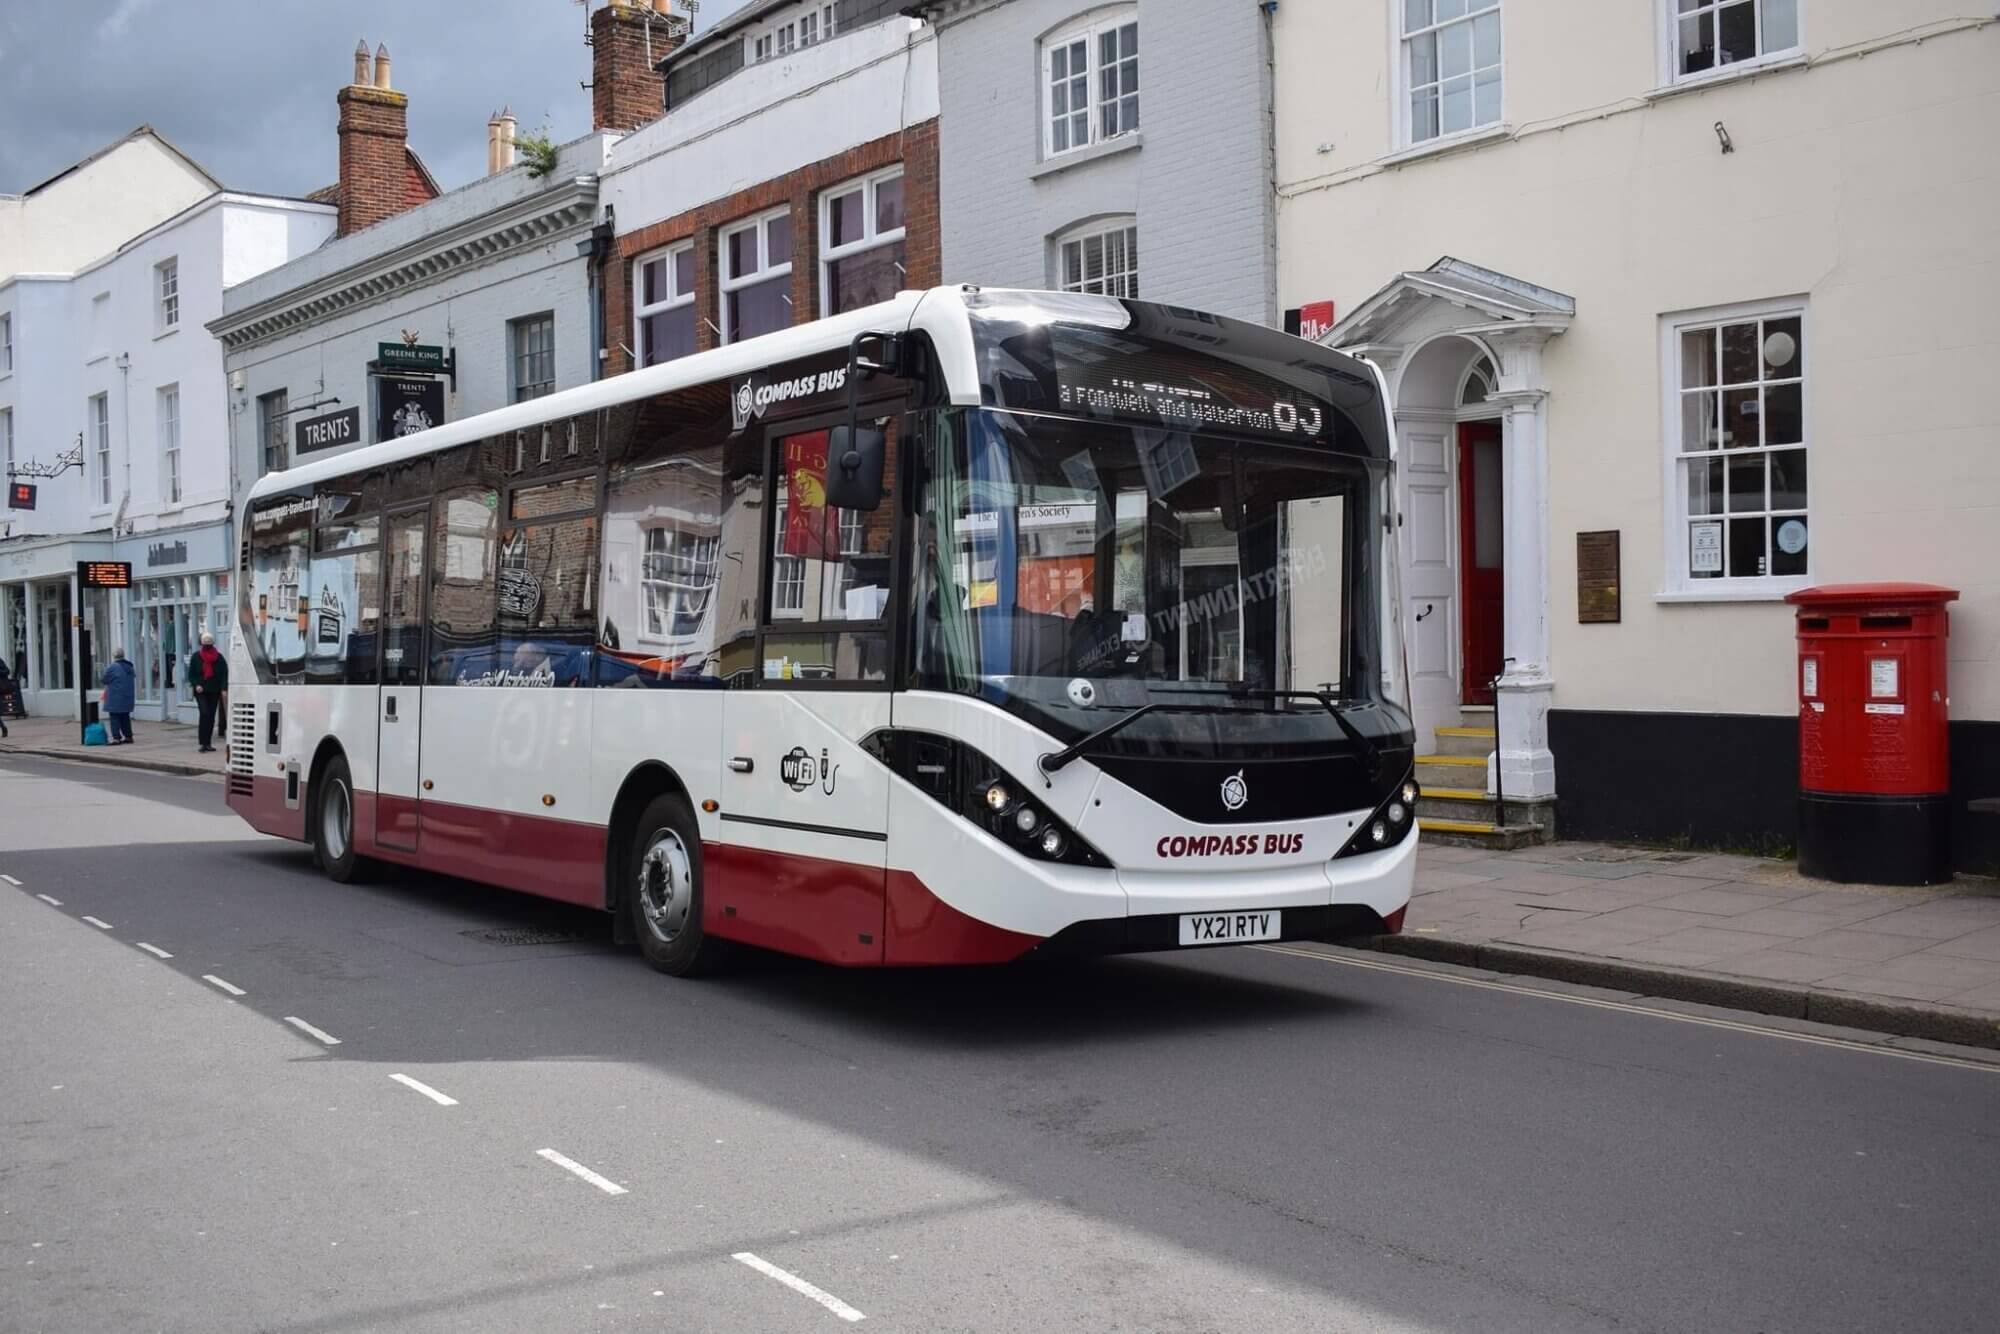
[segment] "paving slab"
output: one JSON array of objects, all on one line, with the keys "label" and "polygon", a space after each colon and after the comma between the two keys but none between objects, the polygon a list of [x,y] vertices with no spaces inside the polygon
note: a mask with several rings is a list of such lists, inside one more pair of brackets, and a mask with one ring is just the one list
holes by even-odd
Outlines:
[{"label": "paving slab", "polygon": [[1793,896],[1781,891],[1769,892],[1738,887],[1704,887],[1653,900],[1654,906],[1678,910],[1732,917],[1761,909],[1780,906]]},{"label": "paving slab", "polygon": [[1788,943],[1790,938],[1746,932],[1723,926],[1702,925],[1673,932],[1646,942],[1649,948],[1697,953],[1712,961],[1733,955],[1776,948]]},{"label": "paving slab", "polygon": [[1882,962],[1926,948],[1923,938],[1880,934],[1846,927],[1834,927],[1810,936],[1793,938],[1781,947],[1787,951],[1819,957],[1839,958],[1868,963]]},{"label": "paving slab", "polygon": [[2000,925],[1976,930],[1968,934],[1937,943],[1932,948],[1941,953],[1992,961],[2000,961]]}]

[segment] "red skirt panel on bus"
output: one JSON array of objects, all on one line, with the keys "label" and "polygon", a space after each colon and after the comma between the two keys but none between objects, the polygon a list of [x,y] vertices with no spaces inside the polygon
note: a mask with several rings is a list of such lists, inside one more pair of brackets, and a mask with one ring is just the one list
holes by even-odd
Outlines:
[{"label": "red skirt panel on bus", "polygon": [[[1039,938],[989,925],[946,905],[912,872],[705,842],[705,928],[717,936],[836,964],[908,966],[990,964],[1014,960],[1039,943]],[[357,851],[377,858],[591,907],[603,906],[605,835],[602,826],[423,801],[418,852],[382,848],[373,839],[377,793],[355,792]],[[259,832],[306,842],[305,795],[297,809],[286,808],[284,779],[257,777],[249,794],[229,793],[226,803]]]},{"label": "red skirt panel on bus", "polygon": [[746,846],[707,842],[703,844],[704,930],[718,937],[836,964],[873,965],[883,962],[884,908],[882,869],[834,860],[773,852]]},{"label": "red skirt panel on bus", "polygon": [[[304,803],[297,809],[289,809],[285,803],[285,778],[252,777],[250,793],[240,795],[231,788],[226,788],[226,804],[259,832],[293,840],[302,840],[306,837]],[[241,780],[232,778],[226,781],[232,785]]]},{"label": "red skirt panel on bus", "polygon": [[[493,884],[588,907],[604,906],[606,833],[602,825],[497,811],[427,800],[421,803],[421,822],[416,863],[425,869]],[[387,856],[408,861],[408,855],[389,851]]]}]

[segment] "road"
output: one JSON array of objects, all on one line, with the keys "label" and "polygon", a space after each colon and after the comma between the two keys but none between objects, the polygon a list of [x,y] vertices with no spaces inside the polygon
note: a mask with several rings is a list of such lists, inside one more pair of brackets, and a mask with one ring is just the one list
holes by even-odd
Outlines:
[{"label": "road", "polygon": [[1672,1014],[1336,951],[1249,949],[974,972],[852,973],[759,956],[711,982],[671,981],[611,944],[605,918],[442,878],[400,873],[368,887],[325,883],[302,849],[252,835],[222,808],[217,783],[11,756],[0,760],[0,875],[0,1065],[0,1330],[226,1330],[983,1330],[1989,1330],[2000,1291],[2000,1067],[1757,1030],[1685,1006]]}]

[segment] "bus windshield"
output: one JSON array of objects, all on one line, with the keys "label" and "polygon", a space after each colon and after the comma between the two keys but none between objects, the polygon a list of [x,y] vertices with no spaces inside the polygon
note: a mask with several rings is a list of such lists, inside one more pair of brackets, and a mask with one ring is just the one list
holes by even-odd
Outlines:
[{"label": "bus windshield", "polygon": [[[1402,663],[1383,641],[1381,539],[1389,465],[1311,446],[991,410],[946,413],[934,432],[919,519],[916,662],[919,685],[982,695],[1061,737],[1093,732],[1121,711],[1147,704],[1169,705],[1120,735],[1110,748],[1228,750],[1237,744],[1336,743],[1343,733],[1325,705],[1355,708],[1393,702]],[[1365,730],[1393,733],[1406,723],[1399,716]]]}]

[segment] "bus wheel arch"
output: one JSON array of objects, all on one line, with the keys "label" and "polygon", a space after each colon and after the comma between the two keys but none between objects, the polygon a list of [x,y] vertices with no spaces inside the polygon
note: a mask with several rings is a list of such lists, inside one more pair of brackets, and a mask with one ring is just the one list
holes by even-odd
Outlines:
[{"label": "bus wheel arch", "polygon": [[[321,741],[308,770],[309,780],[303,794],[307,838],[321,871],[339,884],[366,878],[374,868],[373,861],[360,855],[357,848],[358,810],[351,769],[343,748],[332,737]],[[325,803],[331,799],[341,801],[345,816],[335,822],[343,827],[337,836],[331,833]]]},{"label": "bus wheel arch", "polygon": [[614,938],[626,944],[627,926],[623,900],[630,877],[624,873],[634,826],[650,804],[661,795],[676,795],[692,809],[693,803],[685,785],[673,769],[659,761],[650,761],[634,768],[625,778],[614,801],[607,821],[603,908],[615,914]]}]

